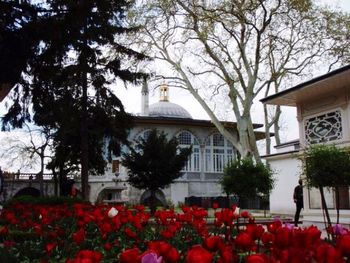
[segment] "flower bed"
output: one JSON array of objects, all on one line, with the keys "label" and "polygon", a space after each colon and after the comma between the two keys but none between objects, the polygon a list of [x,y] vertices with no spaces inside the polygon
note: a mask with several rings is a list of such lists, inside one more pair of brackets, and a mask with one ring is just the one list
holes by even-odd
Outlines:
[{"label": "flower bed", "polygon": [[[254,223],[254,219],[246,212],[236,213],[236,208],[215,210],[215,216],[213,224],[207,224],[207,211],[198,207],[183,207],[181,213],[176,213],[172,210],[158,210],[153,218],[145,210],[143,206],[139,205],[132,208],[121,206],[78,204],[46,205],[37,205],[16,203],[3,210],[0,217],[0,262],[119,262],[123,263],[182,262],[196,263],[209,262],[250,262],[346,262],[350,254],[350,235],[347,230],[339,227],[334,228],[334,242],[328,242],[321,239],[321,231],[314,226],[303,228],[295,228],[289,224],[284,225],[278,220],[264,227]],[[239,228],[236,223],[240,216],[246,221],[247,225]]]}]

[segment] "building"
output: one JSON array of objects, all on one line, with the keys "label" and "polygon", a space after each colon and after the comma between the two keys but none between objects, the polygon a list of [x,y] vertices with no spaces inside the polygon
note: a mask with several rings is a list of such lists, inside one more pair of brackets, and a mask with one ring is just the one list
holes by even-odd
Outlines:
[{"label": "building", "polygon": [[[297,118],[299,130],[299,139],[277,146],[277,153],[269,155],[264,157],[277,173],[277,183],[270,197],[270,207],[271,213],[280,214],[293,214],[295,210],[295,206],[292,199],[294,187],[297,183],[298,179],[303,176],[302,171],[302,163],[299,158],[301,153],[308,145],[317,143],[334,144],[339,147],[350,146],[350,65],[344,67],[328,73],[271,96],[265,98],[260,101],[266,104],[296,107],[297,111]],[[309,189],[304,186],[304,203],[303,220],[306,224],[310,224],[323,222],[323,217],[319,191],[315,189]],[[341,223],[350,224],[349,188],[346,187],[341,190]],[[335,198],[334,191],[331,189],[326,191],[326,197],[333,223],[336,215],[335,206]]]},{"label": "building", "polygon": [[[148,88],[144,85],[142,89],[142,106],[141,114],[134,117],[134,126],[129,133],[128,140],[133,142],[141,136],[145,136],[150,130],[155,128],[164,132],[170,137],[176,136],[181,147],[188,147],[192,144],[193,152],[183,170],[183,176],[177,180],[167,188],[159,191],[157,195],[158,200],[164,204],[174,204],[183,203],[186,197],[194,196],[201,197],[216,197],[224,195],[218,182],[223,174],[223,170],[226,163],[237,158],[237,151],[230,142],[223,137],[217,130],[210,120],[205,120],[193,119],[190,113],[182,107],[169,101],[169,89],[167,85],[160,86],[160,101],[149,106],[148,97]],[[148,192],[137,190],[126,183],[127,171],[120,163],[121,157],[115,157],[104,176],[90,176],[89,180],[91,187],[90,201],[101,200],[109,202],[120,202],[139,203],[145,202],[149,196]],[[230,122],[224,123],[233,133],[237,133],[236,123]],[[264,132],[256,132],[257,138],[262,139],[264,136]],[[263,126],[255,123],[255,129]]]}]

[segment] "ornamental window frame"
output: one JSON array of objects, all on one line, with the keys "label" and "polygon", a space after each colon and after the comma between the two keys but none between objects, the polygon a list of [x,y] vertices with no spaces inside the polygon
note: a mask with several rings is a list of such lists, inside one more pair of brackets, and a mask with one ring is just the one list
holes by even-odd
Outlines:
[{"label": "ornamental window frame", "polygon": [[229,163],[237,159],[237,151],[233,145],[221,134],[216,132],[210,135],[207,139],[205,144],[204,153],[204,171],[208,173],[221,173],[224,171],[224,167]]},{"label": "ornamental window frame", "polygon": [[[309,116],[305,118],[303,124],[304,136],[305,142],[309,144],[313,144],[338,141],[343,139],[344,134],[343,119],[343,115],[341,110],[342,109],[338,108],[333,110],[320,113],[316,115]],[[317,128],[319,128],[319,134],[315,133]],[[324,133],[324,135],[321,134]]]}]

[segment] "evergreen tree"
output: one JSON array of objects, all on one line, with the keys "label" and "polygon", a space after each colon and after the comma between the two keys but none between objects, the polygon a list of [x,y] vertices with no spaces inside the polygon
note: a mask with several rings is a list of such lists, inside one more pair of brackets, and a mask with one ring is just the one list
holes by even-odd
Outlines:
[{"label": "evergreen tree", "polygon": [[150,206],[152,214],[155,212],[155,194],[158,189],[161,189],[169,185],[182,175],[181,170],[185,165],[192,151],[192,148],[179,148],[178,143],[176,138],[173,138],[168,141],[164,132],[159,133],[158,131],[154,129],[150,133],[147,138],[141,138],[134,147],[130,147],[130,152],[123,154],[122,164],[128,169],[128,182],[136,188],[150,191],[151,195],[150,200]]},{"label": "evergreen tree", "polygon": [[[29,5],[36,11],[34,17],[40,17],[39,27],[32,28],[32,32],[40,31],[37,41],[22,73],[21,85],[15,91],[14,102],[3,119],[4,128],[21,127],[24,121],[29,120],[29,104],[33,103],[33,120],[37,125],[49,127],[56,130],[55,143],[57,165],[62,167],[63,163],[78,163],[81,169],[82,195],[85,200],[88,196],[88,172],[103,173],[105,163],[102,149],[105,143],[109,142],[109,149],[114,151],[118,149],[117,145],[126,140],[126,130],[130,125],[130,116],[126,113],[120,100],[116,97],[111,89],[111,85],[118,78],[126,82],[135,82],[145,77],[145,74],[133,72],[130,68],[138,61],[146,57],[124,45],[121,41],[126,34],[134,32],[137,28],[126,27],[125,16],[132,3],[121,0],[82,0],[78,1],[60,0],[55,0],[48,2],[31,1]],[[14,4],[10,12],[19,12]],[[12,27],[16,29],[15,20]]]},{"label": "evergreen tree", "polygon": [[273,172],[266,166],[262,163],[254,163],[252,158],[245,158],[243,159],[237,160],[227,165],[224,170],[224,175],[220,182],[222,186],[223,190],[227,195],[232,194],[238,195],[240,202],[242,198],[252,198],[256,197],[260,195],[263,197],[263,200],[267,200],[272,189],[273,189],[274,183]]}]

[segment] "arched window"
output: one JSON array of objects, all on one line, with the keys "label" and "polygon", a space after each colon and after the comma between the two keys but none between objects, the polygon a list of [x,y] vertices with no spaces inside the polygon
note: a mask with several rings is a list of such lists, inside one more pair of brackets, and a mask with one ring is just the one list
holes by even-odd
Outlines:
[{"label": "arched window", "polygon": [[177,135],[178,141],[180,147],[190,147],[192,144],[192,153],[183,169],[183,171],[190,172],[199,172],[200,170],[200,148],[199,143],[195,136],[191,133],[187,131],[182,131]]},{"label": "arched window", "polygon": [[232,144],[227,140],[219,133],[214,133],[207,139],[205,147],[205,172],[223,172],[225,165],[232,160],[236,159],[236,151]]}]

